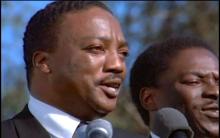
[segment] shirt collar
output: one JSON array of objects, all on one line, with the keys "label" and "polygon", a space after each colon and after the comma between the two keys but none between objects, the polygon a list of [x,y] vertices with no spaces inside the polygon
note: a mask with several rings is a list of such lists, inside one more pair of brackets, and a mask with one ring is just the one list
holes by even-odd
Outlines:
[{"label": "shirt collar", "polygon": [[151,131],[150,130],[150,135],[151,137],[149,138],[160,138],[160,137],[156,135],[156,134]]},{"label": "shirt collar", "polygon": [[80,120],[58,109],[39,100],[30,95],[30,99],[28,105],[30,111],[33,115],[48,132],[52,135],[58,138],[72,138],[73,135],[76,129],[80,122]]}]

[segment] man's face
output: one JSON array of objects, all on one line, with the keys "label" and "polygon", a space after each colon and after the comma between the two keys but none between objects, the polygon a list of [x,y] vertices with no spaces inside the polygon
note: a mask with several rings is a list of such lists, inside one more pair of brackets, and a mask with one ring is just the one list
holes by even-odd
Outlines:
[{"label": "man's face", "polygon": [[167,106],[176,108],[183,112],[188,120],[189,123],[195,133],[196,137],[202,138],[207,137],[213,138],[219,136],[219,111],[218,107],[219,87],[219,81],[218,83],[219,75],[219,64],[218,60],[212,53],[207,50],[200,48],[189,48],[191,49],[186,49],[180,52],[175,58],[171,60],[170,65],[168,69],[161,77],[159,81],[159,90],[156,95],[158,103],[158,107],[162,107]]},{"label": "man's face", "polygon": [[59,26],[59,40],[58,47],[55,52],[51,54],[51,58],[50,62],[51,72],[50,81],[54,91],[54,97],[52,98],[59,99],[55,102],[56,106],[73,115],[81,119],[89,120],[105,115],[110,112],[115,108],[118,94],[123,80],[124,80],[126,71],[125,58],[128,52],[128,48],[119,24],[115,17],[103,9],[94,7],[81,11],[77,13],[69,13],[65,15],[62,22]]}]

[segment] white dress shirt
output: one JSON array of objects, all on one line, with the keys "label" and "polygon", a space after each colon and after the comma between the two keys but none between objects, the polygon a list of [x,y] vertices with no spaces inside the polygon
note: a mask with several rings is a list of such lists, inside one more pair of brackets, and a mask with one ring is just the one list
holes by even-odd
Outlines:
[{"label": "white dress shirt", "polygon": [[32,114],[47,131],[51,136],[53,138],[72,138],[73,135],[77,127],[80,123],[80,120],[58,109],[39,100],[30,95],[30,99],[28,105],[28,107],[30,111]]},{"label": "white dress shirt", "polygon": [[150,132],[151,138],[161,138],[152,132]]}]

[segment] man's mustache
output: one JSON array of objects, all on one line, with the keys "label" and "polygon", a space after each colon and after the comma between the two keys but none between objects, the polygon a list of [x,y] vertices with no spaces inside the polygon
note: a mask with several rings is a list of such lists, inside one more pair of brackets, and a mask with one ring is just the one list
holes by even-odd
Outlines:
[{"label": "man's mustache", "polygon": [[97,81],[97,84],[110,83],[116,83],[121,85],[124,79],[125,78],[121,76],[123,75],[115,74],[112,74],[108,75],[104,77],[103,77]]}]

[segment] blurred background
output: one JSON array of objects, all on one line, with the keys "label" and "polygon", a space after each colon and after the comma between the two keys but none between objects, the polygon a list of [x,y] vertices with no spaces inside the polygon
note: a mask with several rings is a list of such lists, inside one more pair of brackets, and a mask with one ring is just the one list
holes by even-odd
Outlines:
[{"label": "blurred background", "polygon": [[[135,132],[146,133],[147,127],[145,126],[131,100],[128,84],[129,76],[129,71],[138,54],[150,44],[156,41],[165,39],[171,35],[180,34],[188,34],[197,36],[209,42],[219,56],[219,1],[199,1],[195,2],[191,1],[174,1],[170,2],[162,1],[103,1],[114,13],[121,23],[125,36],[129,44],[130,50],[130,54],[127,60],[128,74],[119,98],[118,105],[115,111],[110,114],[105,118],[112,122],[113,126]],[[45,5],[49,3],[49,1],[1,1],[1,81],[1,121],[10,118],[21,110],[28,100],[28,95],[22,49],[23,44],[22,40],[26,25],[32,15],[38,10],[45,7]]]}]

